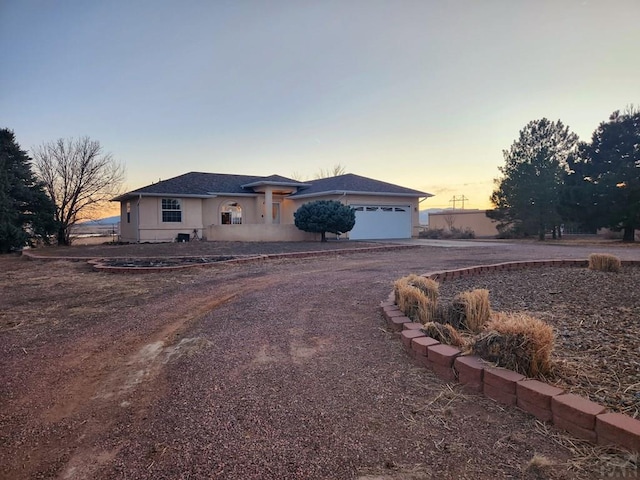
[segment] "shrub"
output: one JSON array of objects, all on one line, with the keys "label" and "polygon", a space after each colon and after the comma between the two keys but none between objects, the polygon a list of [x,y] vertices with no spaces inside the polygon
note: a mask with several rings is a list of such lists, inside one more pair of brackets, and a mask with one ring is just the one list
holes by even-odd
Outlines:
[{"label": "shrub", "polygon": [[464,329],[475,333],[480,332],[483,326],[489,321],[491,313],[489,298],[489,291],[485,289],[474,289],[476,290],[459,293],[453,300],[446,314],[447,318],[447,323],[449,323],[458,329]]},{"label": "shrub", "polygon": [[475,238],[475,232],[469,228],[460,228],[452,227],[451,229],[435,228],[427,228],[419,232],[419,238],[436,239],[471,239]]},{"label": "shrub", "polygon": [[486,332],[479,335],[474,339],[471,349],[476,354],[484,359],[495,363],[499,366],[513,370],[530,377],[537,377],[549,373],[552,367],[551,356],[554,344],[554,335],[552,327],[540,320],[523,313],[496,313],[486,326]]},{"label": "shrub", "polygon": [[613,255],[607,254],[594,254],[589,255],[589,269],[600,271],[611,272],[619,272],[621,267],[621,263],[619,258]]},{"label": "shrub", "polygon": [[349,206],[345,205],[338,201],[334,200],[319,200],[303,204],[294,214],[294,223],[298,229],[308,232],[321,233],[321,241],[326,243],[326,232],[333,233],[339,235],[349,231],[355,226],[355,210]]}]

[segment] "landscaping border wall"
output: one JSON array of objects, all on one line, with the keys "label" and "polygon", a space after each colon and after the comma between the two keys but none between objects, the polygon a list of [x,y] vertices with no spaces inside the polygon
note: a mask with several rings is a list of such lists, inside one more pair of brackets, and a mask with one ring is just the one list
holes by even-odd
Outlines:
[{"label": "landscaping border wall", "polygon": [[[243,263],[282,259],[293,259],[334,255],[339,255],[410,249],[421,247],[417,245],[382,245],[371,247],[338,249],[332,250],[317,250],[257,255],[234,255],[232,259],[227,260],[196,263],[186,263],[182,265],[152,266],[113,266],[107,264],[107,260],[136,258],[140,259],[151,258],[155,259],[161,257],[135,257],[131,256],[123,257],[98,257],[54,256],[40,255],[29,250],[22,250],[22,256],[32,260],[57,261],[81,261],[88,262],[96,270],[111,273],[157,273],[196,268],[204,268],[218,265]],[[188,256],[172,256],[166,258],[177,259],[194,257]],[[197,258],[207,258],[207,256],[200,256]],[[212,255],[216,257],[220,255]]]},{"label": "landscaping border wall", "polygon": [[[640,421],[622,413],[607,412],[605,407],[580,396],[565,392],[564,390],[537,380],[527,378],[511,370],[496,367],[476,356],[463,354],[458,348],[443,344],[421,332],[422,324],[413,322],[403,314],[395,303],[395,295],[392,291],[386,301],[381,302],[380,306],[389,328],[398,333],[407,352],[417,365],[429,369],[446,382],[457,381],[463,389],[471,393],[482,394],[503,405],[515,407],[572,434],[576,437],[599,445],[620,447],[635,453],[640,452]],[[441,282],[491,272],[516,270],[539,267],[588,267],[588,260],[543,260],[513,262],[476,266],[453,270],[426,273],[421,276]],[[623,261],[622,266],[640,265],[640,260]]]}]

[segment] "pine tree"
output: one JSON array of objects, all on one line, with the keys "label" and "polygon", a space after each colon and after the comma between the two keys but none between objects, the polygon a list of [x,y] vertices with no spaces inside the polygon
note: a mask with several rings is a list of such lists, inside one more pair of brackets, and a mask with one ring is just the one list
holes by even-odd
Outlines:
[{"label": "pine tree", "polygon": [[16,141],[14,133],[7,129],[0,129],[0,253],[5,253],[19,249],[38,238],[47,241],[48,237],[55,229],[55,224],[53,218],[55,207],[44,191],[41,184],[37,182],[31,168],[30,159],[26,152],[22,150]]},{"label": "pine tree", "polygon": [[561,121],[552,122],[545,118],[528,123],[520,132],[519,138],[512,145],[510,149],[504,151],[505,165],[499,168],[504,177],[496,180],[497,186],[490,199],[496,208],[487,215],[500,221],[499,228],[514,230],[524,235],[536,232],[540,240],[544,240],[546,231],[556,227],[561,222],[560,209],[564,179],[568,169],[568,162],[576,151],[578,139]]},{"label": "pine tree", "polygon": [[574,188],[576,197],[583,199],[584,208],[577,212],[582,214],[584,223],[589,223],[597,227],[606,227],[616,230],[623,230],[623,241],[634,242],[635,228],[640,228],[640,110],[630,106],[625,113],[614,111],[607,122],[602,122],[594,132],[590,143],[580,144],[580,156],[571,166]]}]

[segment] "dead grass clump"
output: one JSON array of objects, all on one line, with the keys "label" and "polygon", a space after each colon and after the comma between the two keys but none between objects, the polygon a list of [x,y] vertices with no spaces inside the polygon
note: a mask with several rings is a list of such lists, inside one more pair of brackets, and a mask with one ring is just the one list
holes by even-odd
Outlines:
[{"label": "dead grass clump", "polygon": [[407,283],[421,290],[433,303],[437,303],[439,290],[439,283],[432,279],[422,276],[412,274],[406,277],[405,276]]},{"label": "dead grass clump", "polygon": [[466,348],[467,342],[452,325],[433,322],[428,322],[423,326],[422,331],[428,336],[437,340],[441,343],[462,348]]},{"label": "dead grass clump", "polygon": [[396,300],[398,297],[398,288],[402,285],[409,285],[417,288],[434,303],[437,303],[439,286],[438,282],[432,279],[414,274],[410,274],[397,280],[394,284],[394,288],[396,295]]},{"label": "dead grass clump", "polygon": [[433,320],[436,310],[436,304],[429,299],[421,290],[413,286],[405,284],[396,285],[396,302],[399,308],[404,314],[415,322],[425,323]]},{"label": "dead grass clump", "polygon": [[589,254],[589,264],[588,268],[594,270],[608,272],[619,272],[621,268],[621,263],[619,258],[613,255],[609,254],[594,254]]},{"label": "dead grass clump", "polygon": [[522,313],[496,313],[486,326],[486,332],[476,337],[472,346],[472,351],[482,358],[495,363],[499,366],[513,370],[530,377],[537,377],[548,374],[552,368],[551,355],[554,344],[554,334],[551,326],[538,319]]},{"label": "dead grass clump", "polygon": [[453,299],[452,303],[447,312],[447,322],[452,324],[454,327],[476,333],[480,332],[485,324],[489,321],[491,313],[489,298],[489,291],[485,289],[476,289],[472,291],[461,292]]},{"label": "dead grass clump", "polygon": [[524,472],[527,476],[535,478],[548,478],[550,472],[553,467],[553,462],[546,457],[542,455],[536,453],[529,461],[525,467]]}]

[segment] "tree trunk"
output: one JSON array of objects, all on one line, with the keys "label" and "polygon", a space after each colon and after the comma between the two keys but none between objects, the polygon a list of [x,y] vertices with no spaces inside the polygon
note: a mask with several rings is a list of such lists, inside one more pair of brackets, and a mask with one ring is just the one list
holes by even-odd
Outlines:
[{"label": "tree trunk", "polygon": [[538,232],[538,238],[540,241],[544,241],[545,239],[545,227],[543,223],[542,225],[540,225]]},{"label": "tree trunk", "polygon": [[558,227],[554,226],[552,232],[552,239],[557,239],[557,228]]},{"label": "tree trunk", "polygon": [[624,227],[623,240],[623,242],[634,242],[635,240],[635,227],[632,225],[628,225]]},{"label": "tree trunk", "polygon": [[321,232],[321,242],[327,242],[326,236],[326,232],[322,231],[324,232]]},{"label": "tree trunk", "polygon": [[70,245],[70,239],[67,233],[66,229],[62,227],[58,229],[57,236],[57,241],[58,245],[66,246]]}]

